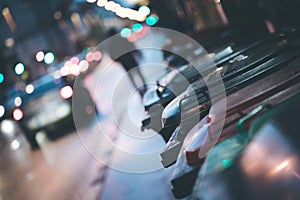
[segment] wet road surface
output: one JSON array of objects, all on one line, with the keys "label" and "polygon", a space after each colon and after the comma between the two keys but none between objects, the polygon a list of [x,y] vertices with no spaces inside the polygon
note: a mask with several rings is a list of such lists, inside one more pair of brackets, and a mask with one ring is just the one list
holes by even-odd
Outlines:
[{"label": "wet road surface", "polygon": [[[140,96],[133,88],[123,68],[116,63],[110,66],[105,65],[109,62],[109,58],[104,57],[101,63],[91,75],[86,78],[85,83],[95,101],[101,116],[84,129],[77,130],[55,141],[49,142],[46,138],[40,142],[41,150],[32,152],[18,128],[15,128],[14,134],[8,136],[2,134],[0,154],[1,159],[0,168],[0,200],[39,199],[147,199],[172,199],[170,188],[170,178],[173,168],[163,169],[160,162],[159,154],[164,146],[162,138],[152,131],[140,132],[141,119],[145,116]],[[160,65],[152,70],[145,70],[144,74],[149,82],[154,82],[158,76],[164,73]],[[149,56],[156,59],[157,66],[161,63],[154,54],[159,52],[147,52],[144,62],[149,64]],[[156,64],[151,63],[152,67]],[[149,154],[150,156],[142,157]]]}]

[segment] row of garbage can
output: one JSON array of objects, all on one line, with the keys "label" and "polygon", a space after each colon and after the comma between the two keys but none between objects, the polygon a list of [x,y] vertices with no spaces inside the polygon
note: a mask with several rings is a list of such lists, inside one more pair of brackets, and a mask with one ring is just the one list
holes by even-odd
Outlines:
[{"label": "row of garbage can", "polygon": [[294,29],[290,29],[273,34],[249,36],[245,33],[237,32],[230,33],[223,37],[209,39],[208,45],[204,46],[208,53],[201,51],[190,46],[187,51],[197,63],[197,67],[173,55],[173,67],[162,77],[157,80],[157,86],[149,89],[145,94],[143,101],[148,117],[142,121],[142,129],[153,129],[164,138],[166,145],[161,155],[162,163],[164,167],[174,166],[174,171],[170,180],[172,184],[172,191],[175,198],[182,199],[300,199],[300,153],[300,137],[298,129],[300,106],[300,33]]}]

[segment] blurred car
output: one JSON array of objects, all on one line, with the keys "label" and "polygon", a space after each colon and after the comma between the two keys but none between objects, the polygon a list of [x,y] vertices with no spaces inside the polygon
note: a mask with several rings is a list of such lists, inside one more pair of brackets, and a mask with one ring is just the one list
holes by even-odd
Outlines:
[{"label": "blurred car", "polygon": [[77,95],[80,100],[81,105],[78,108],[84,117],[86,124],[93,120],[97,113],[94,102],[86,88],[81,84],[76,84],[80,86],[76,90],[72,90],[76,76],[78,81],[82,81],[84,77],[79,74],[75,76],[68,74],[63,75],[59,74],[58,75],[59,69],[54,72],[46,74],[29,84],[18,89],[14,87],[10,89],[7,95],[7,100],[4,105],[5,109],[5,118],[14,120],[19,124],[29,143],[32,149],[38,149],[39,145],[36,139],[36,136],[39,131],[46,131],[47,135],[50,139],[55,139],[65,133],[66,128],[75,128],[72,111],[72,96]]}]

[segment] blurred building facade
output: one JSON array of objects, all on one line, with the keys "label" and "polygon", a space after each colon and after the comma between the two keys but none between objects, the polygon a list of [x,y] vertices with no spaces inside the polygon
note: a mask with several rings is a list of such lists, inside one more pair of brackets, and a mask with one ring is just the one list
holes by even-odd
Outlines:
[{"label": "blurred building facade", "polygon": [[[55,65],[69,55],[73,55],[81,51],[86,47],[95,46],[105,38],[105,30],[112,26],[117,26],[122,27],[128,24],[128,20],[119,18],[113,13],[97,6],[96,3],[89,3],[85,0],[61,0],[53,1],[49,0],[45,1],[33,0],[2,0],[0,3],[1,12],[0,23],[0,73],[5,75],[4,83],[0,83],[0,90],[7,88],[16,82],[23,79],[30,78],[34,79],[44,72],[50,66],[36,62],[35,55],[39,50],[50,51],[56,56]],[[147,5],[151,8],[151,12],[159,16],[159,21],[156,26],[174,29],[183,32],[197,34],[207,30],[212,30],[217,28],[238,27],[249,31],[268,32],[275,32],[287,26],[300,26],[298,10],[300,6],[299,0],[286,0],[289,2],[285,2],[278,0],[256,0],[252,1],[246,0],[162,0],[158,1],[154,0],[117,0],[115,1],[125,7],[136,9],[142,5]],[[14,65],[19,62],[23,62],[30,76],[24,78],[16,75],[14,72]]]}]

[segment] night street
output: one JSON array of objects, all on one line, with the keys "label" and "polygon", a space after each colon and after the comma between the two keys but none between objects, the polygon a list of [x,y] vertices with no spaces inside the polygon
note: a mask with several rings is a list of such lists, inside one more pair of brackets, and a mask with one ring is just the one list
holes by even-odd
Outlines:
[{"label": "night street", "polygon": [[[144,114],[140,95],[134,89],[127,77],[125,72],[118,63],[109,64],[111,59],[105,56],[94,72],[85,79],[85,83],[90,92],[95,94],[95,99],[97,107],[101,113],[90,126],[71,133],[56,141],[42,140],[41,150],[31,151],[19,129],[15,130],[17,137],[13,136],[3,143],[1,147],[1,166],[0,170],[1,184],[1,200],[10,199],[124,199],[135,199],[148,192],[151,187],[151,193],[144,199],[172,199],[169,180],[173,169],[162,169],[159,153],[165,145],[161,137],[152,131],[144,132],[140,131],[140,119]],[[109,145],[105,141],[103,137],[108,137],[118,148],[135,153],[144,153],[156,151],[156,159],[154,164],[158,169],[143,174],[144,166],[134,166],[128,163],[134,162],[135,156],[125,159]],[[152,52],[148,50],[143,58],[147,63],[151,63],[156,72],[143,70],[147,74],[149,84],[154,81],[156,76],[162,73],[164,68],[156,58],[160,53],[156,51]],[[129,86],[121,93],[113,94],[120,81]],[[108,97],[116,99],[121,98],[124,102],[112,108],[111,101]],[[18,141],[21,145],[16,150],[12,148],[12,141]],[[104,163],[94,157],[98,153],[105,156]],[[106,165],[117,166],[124,166],[123,171],[111,168]],[[129,134],[144,135],[145,139],[136,138]],[[105,127],[102,133],[98,133],[98,126]],[[104,84],[97,86],[97,82],[100,77]],[[136,170],[137,174],[129,170]],[[141,63],[146,62],[141,59]],[[118,192],[113,192],[118,188]]]},{"label": "night street", "polygon": [[0,200],[235,200],[300,200],[300,138],[299,131],[300,115],[300,0],[91,0],[0,0]]}]

